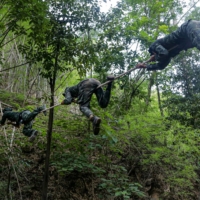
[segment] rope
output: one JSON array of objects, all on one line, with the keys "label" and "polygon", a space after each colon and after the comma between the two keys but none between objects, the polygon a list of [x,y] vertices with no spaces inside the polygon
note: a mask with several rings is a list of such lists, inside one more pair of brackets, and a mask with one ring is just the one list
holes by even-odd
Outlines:
[{"label": "rope", "polygon": [[[115,80],[133,71],[136,69],[138,69],[136,65],[134,68],[132,68],[129,70],[115,77],[114,80]],[[111,80],[107,81],[106,82],[99,85],[96,89],[97,89],[113,81]],[[151,61],[152,59],[152,57],[151,57],[142,64],[145,64]]]},{"label": "rope", "polygon": [[[113,79],[115,80],[133,71],[138,68],[135,68],[137,67],[133,68],[129,70],[128,71],[123,73],[118,76],[117,76]],[[106,81],[106,82],[99,85],[96,89],[97,89],[113,81],[114,80],[108,80],[110,81]]]},{"label": "rope", "polygon": [[41,111],[41,113],[51,109],[57,106],[61,105],[61,103],[59,104],[57,104],[48,108],[46,108],[46,109]]},{"label": "rope", "polygon": [[[132,68],[129,70],[115,77],[114,80],[119,79],[121,77],[135,70],[135,69],[139,69],[137,67],[137,65],[133,68]],[[106,81],[106,82],[101,84],[96,88],[92,90],[91,92],[93,92],[93,90],[95,90],[113,81],[113,80],[108,80],[110,81]],[[154,59],[155,55],[152,56],[147,60],[144,62],[142,63],[145,64],[152,61]],[[62,104],[59,104],[61,103],[57,104],[48,108],[47,108],[41,112],[44,112],[60,105]],[[180,45],[177,45],[168,50],[169,51],[170,51],[177,47],[178,46]]]},{"label": "rope", "polygon": [[[115,80],[133,71],[136,69],[137,69],[139,68],[136,67],[132,68],[129,70],[115,77],[114,79]],[[113,81],[113,80],[108,80],[110,81],[106,81],[106,82],[101,84],[96,88],[95,89],[95,90]],[[41,112],[44,112],[51,109],[60,105],[63,105],[59,103],[60,104],[57,104],[48,108],[47,108]],[[144,62],[144,64],[149,62],[153,59],[152,58],[151,56],[149,59]]]}]

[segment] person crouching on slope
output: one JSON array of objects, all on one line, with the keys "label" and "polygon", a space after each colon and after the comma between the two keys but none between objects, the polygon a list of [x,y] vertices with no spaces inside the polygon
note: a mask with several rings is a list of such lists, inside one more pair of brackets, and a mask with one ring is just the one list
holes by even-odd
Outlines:
[{"label": "person crouching on slope", "polygon": [[[71,87],[67,87],[62,95],[66,98],[60,103],[63,105],[68,105],[74,102],[78,103],[80,106],[80,110],[93,124],[93,131],[95,135],[99,134],[101,119],[93,114],[93,113],[90,109],[90,103],[93,93],[96,95],[99,105],[101,108],[105,108],[108,106],[110,99],[112,83],[113,79],[114,81],[114,76],[108,76],[106,81],[112,81],[108,83],[105,93],[101,87],[97,88],[101,83],[97,80],[93,78],[83,80],[76,85]],[[74,99],[78,98],[77,99],[77,100]]]},{"label": "person crouching on slope", "polygon": [[[29,141],[32,142],[34,141],[38,133],[38,131],[33,129],[32,128],[33,121],[36,116],[46,108],[44,107],[43,106],[36,109],[32,112],[28,111],[30,110],[25,110],[21,112],[14,112],[13,113],[12,108],[4,108],[3,110],[3,114],[2,118],[0,122],[0,125],[4,125],[7,119],[8,120],[12,122],[10,123],[7,124],[11,124],[16,127],[19,128],[21,124],[24,124],[23,130],[23,134],[28,137],[29,137]],[[44,114],[46,114],[45,111]]]}]

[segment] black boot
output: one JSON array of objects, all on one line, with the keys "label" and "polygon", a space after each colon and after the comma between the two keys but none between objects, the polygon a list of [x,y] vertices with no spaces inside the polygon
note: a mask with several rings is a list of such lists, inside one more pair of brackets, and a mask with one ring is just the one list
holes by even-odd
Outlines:
[{"label": "black boot", "polygon": [[29,141],[32,142],[34,141],[38,133],[38,132],[39,131],[33,130],[31,136],[29,137]]}]

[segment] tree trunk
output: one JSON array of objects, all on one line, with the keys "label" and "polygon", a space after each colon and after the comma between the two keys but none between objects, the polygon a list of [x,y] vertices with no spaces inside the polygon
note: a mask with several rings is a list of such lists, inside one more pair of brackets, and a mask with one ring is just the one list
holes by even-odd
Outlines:
[{"label": "tree trunk", "polygon": [[156,86],[158,101],[159,108],[162,118],[164,115],[163,110],[161,105],[161,101],[159,88],[157,80],[157,73],[156,75]]},{"label": "tree trunk", "polygon": [[[48,185],[49,175],[49,166],[51,145],[52,133],[53,128],[54,112],[54,108],[52,108],[51,110],[50,108],[49,115],[48,125],[47,136],[47,147],[46,151],[45,168],[44,180],[43,187],[43,191],[42,198],[43,200],[47,200]],[[53,106],[54,106],[54,87],[56,86],[52,85],[50,86],[51,88],[51,100],[50,107]]]},{"label": "tree trunk", "polygon": [[[42,200],[47,200],[48,196],[47,197],[48,189],[49,171],[49,165],[51,149],[51,143],[53,127],[54,115],[54,108],[51,108],[49,114],[48,126],[47,135],[47,147],[46,151],[45,168],[44,180],[43,187],[42,196]],[[50,82],[51,96],[51,100],[50,107],[53,106],[54,106],[54,99],[55,87],[57,72],[58,63],[59,49],[59,42],[57,45],[55,59],[55,63],[54,67],[53,78],[50,78]]]},{"label": "tree trunk", "polygon": [[148,87],[148,95],[146,101],[147,108],[149,106],[151,95],[151,89],[154,83],[154,78],[155,72],[152,72],[150,76]]}]

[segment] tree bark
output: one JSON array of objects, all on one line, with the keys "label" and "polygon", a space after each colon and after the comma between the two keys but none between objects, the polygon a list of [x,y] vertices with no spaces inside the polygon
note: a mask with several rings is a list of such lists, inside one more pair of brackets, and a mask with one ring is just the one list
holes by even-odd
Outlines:
[{"label": "tree bark", "polygon": [[[49,176],[49,165],[51,149],[51,145],[52,133],[53,128],[54,112],[54,108],[52,108],[51,110],[50,108],[49,115],[48,125],[47,136],[47,146],[46,151],[45,168],[44,180],[43,187],[43,191],[42,198],[43,200],[47,200],[47,195]],[[52,93],[51,97],[51,101],[50,106],[54,106],[54,87],[55,86],[51,85],[51,93]]]},{"label": "tree bark", "polygon": [[162,110],[161,102],[160,93],[158,84],[157,79],[157,73],[156,76],[156,86],[158,101],[159,109],[162,117],[164,117],[163,108]]},{"label": "tree bark", "polygon": [[[53,129],[54,113],[54,108],[51,108],[49,114],[48,126],[47,135],[47,147],[46,152],[45,169],[44,180],[43,185],[42,198],[43,200],[47,200],[48,197],[47,192],[48,194],[48,190],[49,172],[49,163],[50,159],[51,147],[52,133]],[[58,62],[59,50],[59,42],[57,45],[55,59],[55,63],[54,67],[53,78],[50,78],[50,82],[51,96],[51,101],[50,106],[54,106],[54,99],[55,85],[57,73]]]},{"label": "tree bark", "polygon": [[147,108],[149,106],[151,95],[151,89],[154,83],[154,78],[155,72],[152,72],[150,76],[148,87],[148,95],[146,101]]}]

